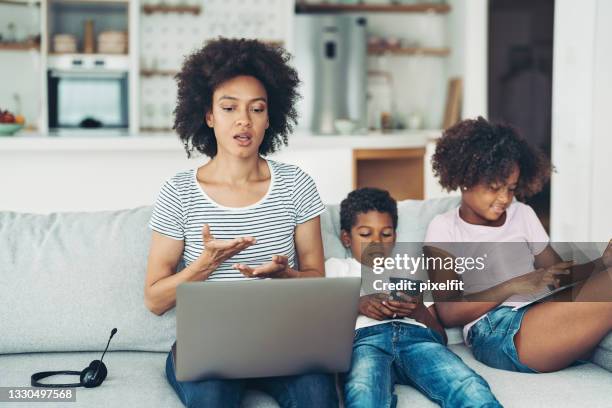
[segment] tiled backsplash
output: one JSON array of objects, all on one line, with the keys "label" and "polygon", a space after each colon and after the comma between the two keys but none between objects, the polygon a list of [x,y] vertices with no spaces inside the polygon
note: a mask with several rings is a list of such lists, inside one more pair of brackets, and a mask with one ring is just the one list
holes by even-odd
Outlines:
[{"label": "tiled backsplash", "polygon": [[[201,7],[201,14],[180,13],[176,12],[164,13],[141,14],[140,23],[140,67],[145,75],[141,76],[140,85],[141,93],[140,112],[141,128],[167,129],[171,127],[176,97],[176,85],[172,74],[180,69],[185,56],[202,46],[208,40],[219,37],[234,37],[257,38],[277,42],[285,42],[288,35],[287,4],[287,0],[204,0],[199,2],[184,2],[170,3],[166,0],[165,5],[197,5]],[[159,4],[154,2],[148,2],[144,4],[152,5]]]}]

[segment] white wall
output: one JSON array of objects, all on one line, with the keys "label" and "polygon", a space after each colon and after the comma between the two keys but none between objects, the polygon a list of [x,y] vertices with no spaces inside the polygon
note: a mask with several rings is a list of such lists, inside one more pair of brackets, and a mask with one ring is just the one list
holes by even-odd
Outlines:
[{"label": "white wall", "polygon": [[606,241],[612,237],[612,217],[610,210],[612,199],[612,184],[609,179],[612,174],[612,162],[609,157],[612,150],[612,134],[609,121],[612,104],[612,28],[609,23],[612,19],[612,2],[605,0],[585,0],[578,2],[571,0],[556,0],[555,5],[553,87],[552,159],[557,171],[552,180],[551,215],[551,238],[557,241]]},{"label": "white wall", "polygon": [[489,0],[449,0],[452,10],[449,16],[448,44],[452,48],[448,66],[448,77],[458,76],[463,78],[462,118],[473,118],[479,116],[487,117],[488,113],[487,100],[488,87],[487,83],[488,61],[488,8]]},{"label": "white wall", "polygon": [[[177,140],[176,148],[139,150],[122,148],[96,149],[69,146],[64,149],[31,149],[3,151],[0,146],[0,211],[7,210],[22,212],[46,213],[58,211],[90,211],[113,210],[153,204],[164,181],[179,171],[197,167],[206,162],[206,158],[201,157],[188,160],[184,151]],[[339,203],[352,189],[352,147],[334,147],[326,149],[316,148],[285,149],[270,157],[275,160],[298,165],[314,179],[322,199],[325,203]]]}]

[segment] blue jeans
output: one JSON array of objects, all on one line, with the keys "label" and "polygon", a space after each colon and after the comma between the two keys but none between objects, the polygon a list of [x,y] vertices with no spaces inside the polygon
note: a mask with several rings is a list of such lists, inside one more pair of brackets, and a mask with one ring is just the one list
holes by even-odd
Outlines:
[{"label": "blue jeans", "polygon": [[[503,306],[498,306],[487,313],[484,317],[471,327],[468,333],[468,338],[474,357],[479,361],[491,367],[504,370],[526,373],[539,373],[538,371],[529,367],[521,362],[513,339],[520,329],[525,314],[531,306],[524,307],[515,311],[511,307]],[[578,365],[588,362],[583,360],[577,360],[571,366]]]},{"label": "blue jeans", "polygon": [[281,407],[285,408],[338,407],[338,400],[333,376],[328,374],[311,374],[295,376],[260,378],[256,379],[216,380],[207,380],[196,382],[185,382],[176,380],[173,358],[170,351],[166,363],[166,375],[169,382],[172,386],[180,399],[186,407],[206,408],[210,407],[239,408],[246,388],[259,389],[274,397]]},{"label": "blue jeans", "polygon": [[396,407],[397,398],[394,392],[394,384],[412,385],[433,401],[444,407],[502,407],[491,392],[487,382],[470,368],[456,355],[445,346],[440,335],[429,329],[415,325],[397,322],[390,322],[360,329],[356,331],[353,349],[351,368],[346,377],[344,389],[346,407]]},{"label": "blue jeans", "polygon": [[514,342],[514,337],[519,330],[524,316],[529,307],[526,307],[513,311],[511,307],[504,306],[500,306],[488,312],[484,317],[471,327],[468,333],[468,338],[474,357],[479,361],[491,367],[511,371],[527,373],[536,373],[537,371],[532,369],[524,364],[519,360],[518,354]]}]

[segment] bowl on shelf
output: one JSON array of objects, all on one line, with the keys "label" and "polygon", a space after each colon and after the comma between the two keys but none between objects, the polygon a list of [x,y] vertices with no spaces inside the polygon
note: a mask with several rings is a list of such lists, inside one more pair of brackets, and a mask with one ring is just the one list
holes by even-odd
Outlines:
[{"label": "bowl on shelf", "polygon": [[350,119],[341,118],[339,119],[335,119],[334,122],[334,126],[337,132],[342,135],[350,135],[356,128],[356,122]]},{"label": "bowl on shelf", "polygon": [[22,124],[12,123],[0,123],[0,136],[11,136],[13,135],[23,127],[23,125]]}]

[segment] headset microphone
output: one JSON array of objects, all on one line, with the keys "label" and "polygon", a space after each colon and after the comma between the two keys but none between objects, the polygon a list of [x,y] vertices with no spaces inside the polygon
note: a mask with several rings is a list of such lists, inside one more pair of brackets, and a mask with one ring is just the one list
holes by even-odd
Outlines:
[{"label": "headset microphone", "polygon": [[[107,375],[107,369],[102,360],[110,344],[112,338],[117,333],[117,329],[113,328],[105,349],[100,360],[95,360],[90,363],[89,366],[81,371],[60,371],[42,372],[36,373],[31,376],[31,385],[36,387],[57,388],[70,388],[82,386],[88,388],[98,387],[103,382]],[[80,375],[80,383],[58,384],[41,384],[38,380],[57,374],[70,375]]]}]

